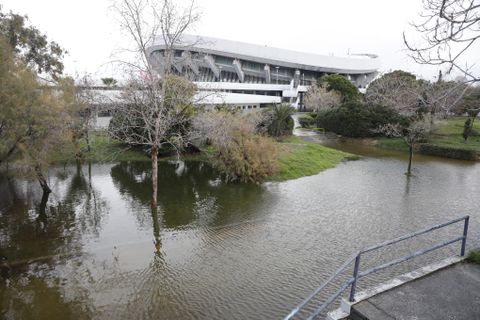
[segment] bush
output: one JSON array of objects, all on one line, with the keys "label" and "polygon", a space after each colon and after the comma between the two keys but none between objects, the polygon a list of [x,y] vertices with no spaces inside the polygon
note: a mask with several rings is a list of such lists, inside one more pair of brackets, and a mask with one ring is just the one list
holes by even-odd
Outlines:
[{"label": "bush", "polygon": [[294,122],[291,116],[295,113],[295,109],[287,105],[275,105],[265,111],[265,122],[259,126],[266,127],[267,132],[269,136],[276,137],[281,137],[291,135],[293,131],[294,127]]},{"label": "bush", "polygon": [[471,160],[475,161],[478,157],[476,151],[472,150],[457,148],[453,147],[441,146],[428,143],[424,143],[419,145],[419,153],[429,155],[439,156],[444,157],[456,159],[467,160]]},{"label": "bush", "polygon": [[315,123],[315,119],[308,115],[303,115],[298,118],[300,124],[302,128],[308,128],[314,125]]},{"label": "bush", "polygon": [[370,137],[382,135],[375,131],[379,126],[389,123],[397,123],[408,124],[408,119],[400,115],[392,109],[381,106],[367,106],[360,102],[353,101],[345,103],[338,107],[319,112],[316,121],[318,127],[348,137]]},{"label": "bush", "polygon": [[260,182],[266,178],[274,174],[278,171],[277,160],[277,152],[275,144],[270,138],[265,137],[255,134],[250,134],[246,135],[242,133],[238,132],[231,143],[227,147],[220,149],[218,154],[213,160],[213,165],[221,172],[226,175],[227,180],[245,182]]},{"label": "bush", "polygon": [[271,138],[265,137],[257,131],[259,124],[263,119],[260,113],[240,113],[236,114],[228,111],[215,111],[213,112],[205,112],[197,114],[193,121],[193,136],[198,138],[198,142],[209,142],[217,152],[214,155],[211,159],[212,164],[230,181],[253,182],[259,182],[271,175],[276,173],[277,169],[277,152],[275,143]]},{"label": "bush", "polygon": [[314,119],[316,119],[318,115],[318,112],[309,112],[308,115]]}]

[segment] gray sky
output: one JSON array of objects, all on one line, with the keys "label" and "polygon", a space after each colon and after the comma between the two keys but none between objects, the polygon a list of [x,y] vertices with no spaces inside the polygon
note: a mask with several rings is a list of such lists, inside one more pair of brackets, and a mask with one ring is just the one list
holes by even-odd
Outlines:
[{"label": "gray sky", "polygon": [[[314,53],[344,55],[350,50],[351,53],[375,53],[380,55],[382,60],[382,71],[401,69],[409,71],[429,79],[438,74],[438,69],[417,65],[408,57],[403,44],[402,32],[408,29],[408,23],[416,19],[421,8],[421,0],[362,0],[337,0],[333,1],[309,0],[282,1],[264,0],[197,0],[197,6],[202,13],[201,20],[190,33],[253,43]],[[108,63],[111,59],[112,51],[121,47],[125,37],[121,34],[113,13],[109,8],[111,2],[107,0],[85,0],[79,1],[57,0],[3,0],[4,12],[9,10],[29,16],[31,23],[70,52],[65,60],[66,73],[71,74],[88,72],[99,77],[115,74]]]}]

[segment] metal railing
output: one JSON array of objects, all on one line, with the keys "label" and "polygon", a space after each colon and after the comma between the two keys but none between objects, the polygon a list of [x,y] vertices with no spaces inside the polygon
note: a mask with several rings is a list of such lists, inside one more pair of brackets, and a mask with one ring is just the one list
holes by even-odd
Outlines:
[{"label": "metal railing", "polygon": [[[283,320],[289,320],[293,318],[327,286],[334,279],[341,273],[354,261],[354,266],[353,275],[342,284],[335,293],[330,296],[325,302],[311,313],[307,319],[314,319],[331,304],[350,286],[349,302],[354,302],[357,283],[359,279],[371,274],[406,261],[433,251],[454,243],[461,241],[461,245],[460,256],[464,256],[468,231],[469,221],[470,216],[465,216],[460,218],[406,235],[362,250],[358,252],[350,258],[339,268],[319,287],[287,315]],[[360,272],[360,261],[362,255],[415,237],[443,228],[447,226],[461,222],[464,221],[464,227],[462,236],[443,242],[426,249],[415,252],[411,254],[367,270]]]}]

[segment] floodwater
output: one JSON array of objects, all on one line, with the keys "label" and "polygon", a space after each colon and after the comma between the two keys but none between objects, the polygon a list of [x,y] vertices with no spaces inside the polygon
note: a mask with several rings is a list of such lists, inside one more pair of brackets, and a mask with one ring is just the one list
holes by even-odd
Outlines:
[{"label": "floodwater", "polygon": [[[159,211],[153,214],[150,208],[150,188],[149,163],[133,162],[57,167],[50,170],[49,177],[53,192],[45,203],[37,183],[18,178],[12,181],[0,176],[0,305],[0,319],[278,319],[285,315],[334,271],[356,250],[423,228],[468,214],[472,216],[468,248],[480,245],[480,216],[478,195],[480,191],[480,164],[427,157],[415,157],[413,177],[405,177],[406,160],[401,157],[374,154],[355,161],[346,162],[317,175],[280,183],[266,183],[262,185],[224,184],[209,166],[201,163],[161,163],[159,170]],[[361,270],[460,235],[464,227],[460,224],[364,257]],[[459,252],[460,243],[360,281],[360,290],[400,273]],[[334,286],[319,296],[324,299]],[[333,284],[337,286],[346,274]]]}]

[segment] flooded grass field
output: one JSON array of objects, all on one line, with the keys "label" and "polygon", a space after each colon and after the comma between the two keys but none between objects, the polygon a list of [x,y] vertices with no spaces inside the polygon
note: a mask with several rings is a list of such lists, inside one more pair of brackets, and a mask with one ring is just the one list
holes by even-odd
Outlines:
[{"label": "flooded grass field", "polygon": [[[356,250],[413,231],[468,214],[472,216],[468,248],[480,245],[480,217],[478,199],[480,188],[480,164],[427,157],[416,157],[413,177],[404,176],[406,165],[404,157],[386,157],[375,154],[356,161],[346,162],[317,175],[279,183],[251,184],[225,184],[208,165],[198,162],[163,163],[159,169],[159,212],[150,211],[150,189],[149,162],[135,162],[59,167],[50,170],[49,178],[53,191],[47,201],[42,201],[42,193],[36,182],[0,177],[0,271],[0,318],[9,319],[278,319],[285,315],[324,280]],[[374,253],[362,260],[362,269],[460,234],[464,227],[457,225],[383,252]],[[459,243],[361,281],[360,290],[394,275],[459,252]]]}]

